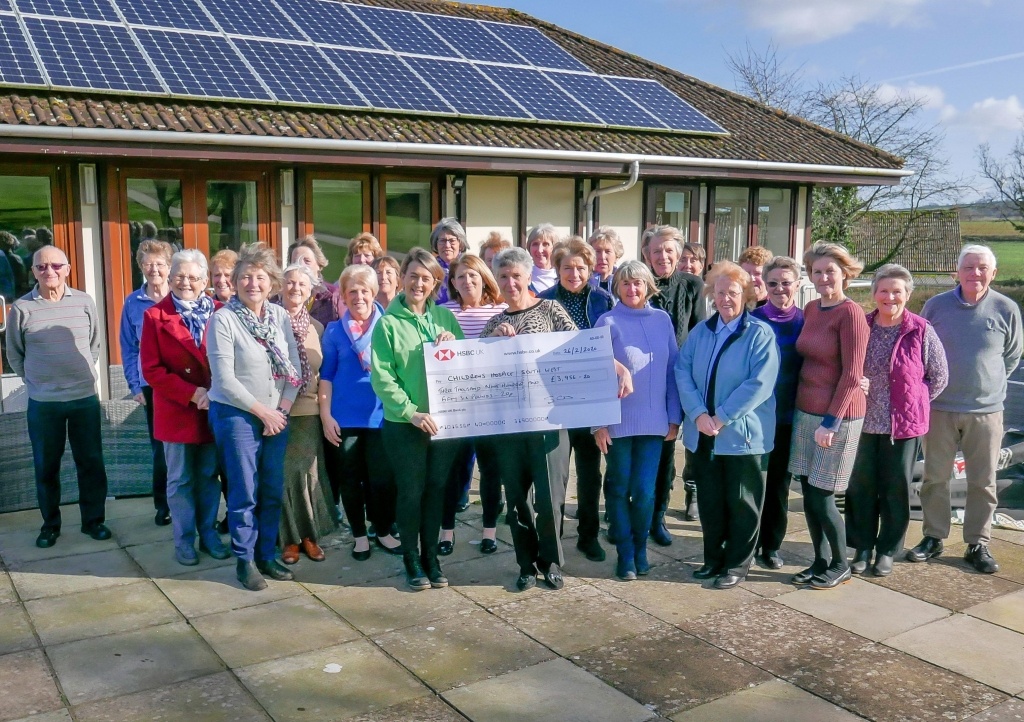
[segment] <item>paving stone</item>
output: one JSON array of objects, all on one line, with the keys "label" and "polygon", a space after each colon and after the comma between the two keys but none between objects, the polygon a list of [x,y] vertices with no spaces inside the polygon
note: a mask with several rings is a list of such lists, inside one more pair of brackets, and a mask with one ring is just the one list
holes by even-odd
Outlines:
[{"label": "paving stone", "polygon": [[256,722],[270,719],[240,684],[227,671],[171,685],[111,699],[107,699],[80,705],[74,709],[75,717],[78,722],[120,722],[149,719],[187,720],[191,722]]},{"label": "paving stone", "polygon": [[[0,517],[0,535],[21,530],[30,530],[38,532],[42,524],[42,517],[37,507],[20,511],[4,513]],[[72,523],[76,529],[80,526],[80,512],[77,503],[61,505],[62,526],[69,528]]]},{"label": "paving stone", "polygon": [[14,587],[9,575],[5,571],[0,571],[0,604],[18,600],[15,592]]},{"label": "paving stone", "polygon": [[386,580],[392,585],[377,584],[338,588],[317,592],[318,597],[357,629],[369,636],[429,622],[479,607],[451,588],[420,593],[408,589],[403,578]]},{"label": "paving stone", "polygon": [[667,625],[661,625],[654,630],[573,655],[574,661],[605,682],[664,716],[708,702],[721,696],[770,679],[769,675],[753,666],[690,635]]},{"label": "paving stone", "polygon": [[47,559],[94,553],[114,548],[110,541],[97,541],[81,532],[78,523],[73,526],[65,525],[55,545],[48,548],[36,547],[35,542],[39,532],[38,528],[15,531],[11,533],[0,534],[0,556],[7,565],[15,565]]},{"label": "paving stone", "polygon": [[336,645],[359,637],[359,633],[343,622],[335,613],[314,597],[300,596],[233,611],[199,617],[192,620],[192,625],[229,667],[235,668],[255,664],[275,658],[289,656],[323,647]]},{"label": "paving stone", "polygon": [[[811,692],[862,716],[880,722],[933,722],[937,720],[958,720],[988,708],[1004,700],[1005,696],[989,687],[880,644],[871,643],[860,647],[838,647],[829,654],[788,676],[788,680]],[[945,620],[933,624],[943,624]]]},{"label": "paving stone", "polygon": [[0,657],[0,720],[14,720],[34,715],[64,709],[60,694],[41,650],[36,649],[24,651]]},{"label": "paving stone", "polygon": [[880,641],[950,615],[948,610],[877,585],[855,579],[832,590],[801,589],[776,597],[776,601],[874,641]]},{"label": "paving stone", "polygon": [[736,608],[760,598],[756,595],[742,588],[735,588],[731,590],[717,590],[702,585],[691,576],[697,565],[674,562],[652,568],[650,575],[635,582],[622,582],[618,580],[601,580],[594,582],[594,586],[670,624],[677,624],[688,618],[696,617],[713,610]]},{"label": "paving stone", "polygon": [[[454,589],[478,604],[488,608],[531,596],[553,594],[560,594],[562,590],[550,590],[539,576],[537,586],[525,592],[519,592],[514,586],[519,573],[519,569],[512,552],[499,552],[465,562],[446,566],[446,573]],[[581,585],[584,581],[567,573],[565,577],[565,589]]]},{"label": "paving stone", "polygon": [[368,642],[360,640],[299,655],[270,661],[237,670],[236,674],[276,722],[302,721],[331,722],[348,719],[355,715],[383,709],[420,697],[430,696],[430,690]]},{"label": "paving stone", "polygon": [[123,550],[111,547],[104,551],[68,557],[64,557],[21,564],[11,565],[10,574],[21,598],[27,600],[133,583],[144,576],[134,562]]},{"label": "paving stone", "polygon": [[780,551],[785,564],[781,569],[775,570],[769,569],[763,566],[756,560],[752,563],[745,581],[739,585],[743,588],[765,598],[774,598],[791,592],[796,588],[790,583],[793,575],[809,566],[813,559],[801,555],[810,552],[810,546],[785,541]]},{"label": "paving stone", "polygon": [[[134,516],[148,516],[151,522],[154,518],[155,510],[152,496],[141,496],[139,497],[118,498],[113,500],[108,499],[106,504],[105,515],[106,520],[122,519]],[[77,512],[77,504],[74,508]]]},{"label": "paving stone", "polygon": [[182,618],[174,607],[150,580],[135,583],[28,601],[25,605],[44,645],[51,645],[177,621]]},{"label": "paving stone", "polygon": [[[647,546],[649,555],[653,552],[678,561],[699,559],[703,554],[703,540],[699,522],[686,522],[666,516],[667,526],[674,541],[670,546],[664,547],[660,546],[649,540]],[[614,550],[611,544],[606,545],[610,557],[614,557]],[[602,542],[606,541],[606,537],[602,537]]]},{"label": "paving stone", "polygon": [[998,597],[992,600],[964,610],[964,613],[1013,630],[1024,634],[1024,590]]},{"label": "paving stone", "polygon": [[532,722],[640,722],[654,717],[651,711],[564,659],[558,659],[449,691],[442,696],[472,720],[521,720],[528,719]]},{"label": "paving stone", "polygon": [[171,525],[159,526],[154,523],[154,512],[150,511],[148,514],[109,519],[107,524],[119,545],[123,547],[156,542],[162,542],[173,546],[173,531]]},{"label": "paving stone", "polygon": [[379,636],[374,641],[384,650],[434,689],[438,691],[496,676],[550,659],[553,655],[550,651],[512,627],[481,610],[474,610],[458,614],[423,625],[418,625]]},{"label": "paving stone", "polygon": [[324,549],[328,557],[322,562],[314,562],[304,559],[292,567],[296,580],[312,592],[334,589],[341,587],[388,579],[404,574],[402,557],[388,554],[374,546],[370,559],[360,562],[353,559],[350,553],[351,543],[341,547]]},{"label": "paving stone", "polygon": [[347,722],[424,722],[465,722],[466,718],[436,696],[422,697],[384,709],[351,717]]},{"label": "paving stone", "polygon": [[1018,545],[1024,545],[1024,531],[1008,529],[1004,529],[993,527],[991,531],[992,538]]},{"label": "paving stone", "polygon": [[865,576],[864,580],[955,611],[961,611],[993,599],[999,596],[1022,590],[1021,585],[997,576],[977,574],[955,558],[941,558],[924,563],[896,562],[892,575],[882,578]]},{"label": "paving stone", "polygon": [[563,656],[650,630],[662,625],[657,619],[637,610],[619,599],[591,586],[582,586],[568,590],[563,594],[534,597],[496,607],[493,612],[541,643]]},{"label": "paving stone", "polygon": [[996,576],[1024,585],[1024,546],[999,539],[993,539],[990,543],[989,547],[992,554],[998,562],[1000,569]]},{"label": "paving stone", "polygon": [[886,644],[942,667],[972,678],[1013,695],[1024,692],[1024,635],[969,616],[959,614],[932,623],[887,640]]},{"label": "paving stone", "polygon": [[72,705],[146,690],[221,671],[221,663],[200,638],[184,621],[170,624],[49,647],[47,651],[65,693]]},{"label": "paving stone", "polygon": [[13,722],[63,722],[72,720],[69,712],[65,709],[56,711],[27,717],[12,721]]},{"label": "paving stone", "polygon": [[824,720],[831,722],[854,722],[860,718],[785,681],[776,679],[754,687],[742,690],[701,706],[674,715],[670,718],[677,722],[720,722],[724,720],[731,722],[820,722]]},{"label": "paving stone", "polygon": [[154,578],[161,577],[178,576],[221,566],[232,566],[236,563],[234,556],[224,560],[217,560],[207,554],[197,551],[199,564],[194,566],[186,566],[179,564],[175,558],[175,549],[172,541],[163,541],[147,544],[142,544],[126,547],[126,552],[134,559],[147,575]]},{"label": "paving stone", "polygon": [[189,618],[267,603],[285,598],[307,594],[306,590],[298,583],[267,580],[268,588],[257,593],[244,589],[237,580],[234,566],[227,566],[166,579],[153,580],[182,614]]},{"label": "paving stone", "polygon": [[964,722],[1020,722],[1024,721],[1024,701],[1017,699],[1011,699],[988,709],[969,718]]},{"label": "paving stone", "polygon": [[37,642],[27,615],[21,605],[14,603],[0,604],[0,655],[11,653],[38,646]]}]

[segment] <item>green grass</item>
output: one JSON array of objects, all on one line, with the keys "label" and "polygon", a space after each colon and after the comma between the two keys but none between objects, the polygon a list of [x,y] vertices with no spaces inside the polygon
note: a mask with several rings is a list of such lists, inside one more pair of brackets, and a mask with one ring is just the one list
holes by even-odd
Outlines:
[{"label": "green grass", "polygon": [[1020,235],[1008,220],[987,220],[985,221],[960,221],[961,236],[984,237],[1011,237]]}]

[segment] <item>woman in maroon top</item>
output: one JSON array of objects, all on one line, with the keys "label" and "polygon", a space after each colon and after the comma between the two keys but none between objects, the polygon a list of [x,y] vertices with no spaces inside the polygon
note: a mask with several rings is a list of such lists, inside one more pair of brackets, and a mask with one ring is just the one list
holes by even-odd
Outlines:
[{"label": "woman in maroon top", "polygon": [[821,298],[805,306],[805,323],[795,346],[803,359],[797,390],[789,471],[800,479],[806,519],[815,553],[813,565],[792,577],[795,584],[808,584],[817,589],[831,589],[852,578],[847,560],[845,525],[835,503],[835,494],[846,491],[855,458],[866,409],[866,397],[860,386],[869,334],[863,310],[843,292],[864,267],[843,246],[818,241],[804,255],[804,264]]}]

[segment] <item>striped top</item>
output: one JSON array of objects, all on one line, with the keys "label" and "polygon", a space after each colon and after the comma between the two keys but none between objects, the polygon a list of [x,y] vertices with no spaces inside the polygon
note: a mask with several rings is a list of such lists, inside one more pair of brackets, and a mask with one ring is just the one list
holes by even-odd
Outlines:
[{"label": "striped top", "polygon": [[15,373],[24,379],[30,399],[42,402],[64,402],[95,396],[98,377],[95,366],[100,352],[99,319],[95,303],[89,295],[66,286],[64,294],[57,302],[44,299],[36,286],[32,291],[16,301],[12,306],[7,333],[8,358]]},{"label": "striped top", "polygon": [[442,305],[453,313],[462,329],[466,339],[474,339],[479,338],[488,321],[494,316],[508,308],[506,303],[484,305],[479,307],[462,309],[458,301],[448,301]]}]

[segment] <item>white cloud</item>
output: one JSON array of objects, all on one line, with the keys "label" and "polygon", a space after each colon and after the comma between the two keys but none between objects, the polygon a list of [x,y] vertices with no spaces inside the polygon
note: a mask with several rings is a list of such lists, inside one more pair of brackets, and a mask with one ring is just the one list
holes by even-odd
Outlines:
[{"label": "white cloud", "polygon": [[915,83],[900,85],[884,82],[878,85],[878,95],[880,100],[888,101],[900,98],[909,98],[917,100],[927,109],[942,111],[949,107],[945,102],[945,93],[941,87],[937,86],[920,85]]},{"label": "white cloud", "polygon": [[741,0],[747,16],[755,26],[769,31],[783,44],[810,44],[847,34],[863,24],[883,23],[893,27],[915,20],[920,7],[927,0]]},{"label": "white cloud", "polygon": [[953,109],[942,114],[942,119],[947,125],[964,127],[972,131],[983,141],[1002,134],[1020,132],[1024,127],[1024,105],[1016,95],[1011,95],[1004,99],[990,97],[974,103],[969,109],[961,112]]}]

